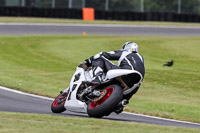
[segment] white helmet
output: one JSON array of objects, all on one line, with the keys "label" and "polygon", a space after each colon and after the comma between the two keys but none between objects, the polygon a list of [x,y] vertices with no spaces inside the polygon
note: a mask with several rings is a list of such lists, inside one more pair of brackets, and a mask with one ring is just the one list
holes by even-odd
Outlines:
[{"label": "white helmet", "polygon": [[122,47],[123,50],[131,52],[137,52],[138,53],[139,52],[139,48],[137,44],[133,42],[132,42],[128,41],[130,42],[126,42]]}]

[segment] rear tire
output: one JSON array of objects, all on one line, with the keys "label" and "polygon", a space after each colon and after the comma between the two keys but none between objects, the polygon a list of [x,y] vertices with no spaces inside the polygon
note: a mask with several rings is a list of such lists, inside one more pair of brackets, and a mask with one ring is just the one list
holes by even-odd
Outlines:
[{"label": "rear tire", "polygon": [[123,97],[123,93],[122,89],[119,85],[115,85],[115,84],[104,88],[103,90],[106,90],[107,92],[105,96],[100,100],[96,102],[93,101],[88,104],[87,107],[87,112],[90,117],[92,117],[101,118],[101,117],[110,115],[110,113],[112,113],[115,108],[119,103],[122,99]]},{"label": "rear tire", "polygon": [[[64,93],[60,94],[55,98],[55,99],[51,105],[51,111],[54,113],[60,113],[65,111],[66,110],[64,106],[66,99],[65,95],[64,97],[63,94]],[[58,101],[61,100],[62,100],[62,102]]]}]

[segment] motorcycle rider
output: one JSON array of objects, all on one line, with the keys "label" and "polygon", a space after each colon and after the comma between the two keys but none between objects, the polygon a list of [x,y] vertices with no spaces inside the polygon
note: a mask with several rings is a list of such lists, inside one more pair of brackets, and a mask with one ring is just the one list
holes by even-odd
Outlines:
[{"label": "motorcycle rider", "polygon": [[[139,54],[139,48],[137,44],[129,41],[129,42],[124,43],[121,49],[115,51],[107,52],[102,52],[85,60],[84,64],[88,67],[92,67],[93,69],[93,73],[94,77],[92,81],[93,84],[97,85],[101,84],[101,83],[103,79],[103,74],[110,70],[115,69],[122,69],[135,70],[139,72],[140,72],[144,79],[145,72],[144,61],[143,56]],[[123,111],[123,107],[128,104],[129,99],[136,93],[140,86],[140,85],[137,87],[131,92],[123,98],[125,100],[121,101],[125,103],[120,103],[118,107],[117,107],[115,111],[117,114],[122,112]],[[110,60],[118,60],[118,65],[113,64]]]}]

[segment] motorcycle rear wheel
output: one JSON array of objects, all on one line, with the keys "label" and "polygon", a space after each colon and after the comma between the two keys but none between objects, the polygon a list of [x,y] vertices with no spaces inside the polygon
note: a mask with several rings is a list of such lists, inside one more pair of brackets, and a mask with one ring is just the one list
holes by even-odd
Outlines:
[{"label": "motorcycle rear wheel", "polygon": [[87,112],[90,117],[93,117],[100,118],[104,116],[106,116],[113,112],[113,111],[115,108],[119,103],[122,99],[123,97],[123,93],[122,88],[118,85],[114,84],[104,88],[102,91],[106,91],[106,93],[100,100],[96,101],[89,102],[87,106]]},{"label": "motorcycle rear wheel", "polygon": [[62,95],[64,94],[62,93],[58,95],[55,99],[51,105],[51,111],[54,113],[61,113],[65,111],[66,109],[64,106],[66,99],[66,97]]}]

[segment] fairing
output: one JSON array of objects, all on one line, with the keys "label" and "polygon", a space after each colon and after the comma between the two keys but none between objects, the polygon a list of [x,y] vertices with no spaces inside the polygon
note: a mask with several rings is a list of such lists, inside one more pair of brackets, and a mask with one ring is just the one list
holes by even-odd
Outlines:
[{"label": "fairing", "polygon": [[[70,84],[70,86],[63,92],[69,92],[67,99],[64,106],[67,110],[75,112],[78,112],[87,113],[87,107],[86,103],[83,102],[77,99],[77,92],[79,88],[79,87],[82,83],[82,81],[91,81],[92,79],[91,71],[87,72],[86,70],[85,72],[83,68],[81,68],[77,67],[76,71],[72,77]],[[138,71],[132,70],[115,69],[107,72],[106,77],[104,81],[107,82],[109,82],[111,79],[122,76],[123,75],[127,75],[132,73],[136,73],[140,75],[141,77],[141,79],[139,83],[134,86],[135,87],[142,81],[142,76]],[[79,75],[79,78],[76,78],[77,75]],[[127,91],[123,94],[128,93],[128,91]],[[130,88],[133,89],[135,89],[134,88]]]}]

